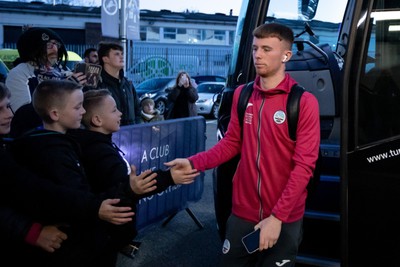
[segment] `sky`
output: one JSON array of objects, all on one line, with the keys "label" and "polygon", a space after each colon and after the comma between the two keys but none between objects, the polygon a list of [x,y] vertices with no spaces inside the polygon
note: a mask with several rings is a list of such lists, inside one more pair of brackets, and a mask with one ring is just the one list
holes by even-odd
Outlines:
[{"label": "sky", "polygon": [[[166,9],[170,10],[174,12],[182,12],[187,9],[190,11],[197,11],[203,13],[211,14],[218,13],[222,13],[228,15],[231,8],[233,12],[233,15],[238,16],[240,11],[242,0],[139,0],[140,9],[146,9],[155,11],[159,11],[162,9]],[[101,4],[101,0],[94,0],[100,7]]]},{"label": "sky", "polygon": [[187,9],[190,11],[199,11],[197,12],[212,14],[217,13],[221,13],[229,15],[230,9],[232,9],[235,16],[239,15],[242,0],[139,0],[140,9],[147,9],[151,10],[158,11],[162,9],[168,9],[172,11],[181,12]]},{"label": "sky", "polygon": [[[232,9],[232,15],[239,16],[242,0],[139,0],[140,9],[147,9],[155,11],[159,11],[162,9],[167,9],[176,12],[182,12],[187,9],[190,11],[196,11],[209,14],[221,13],[229,15],[230,9]],[[346,0],[336,0],[336,4],[332,6],[331,1],[320,1],[318,8],[319,9],[318,13],[320,17],[316,17],[313,19],[320,19],[333,22],[341,22],[343,11],[342,10],[345,6]],[[297,14],[297,0],[277,0],[272,2],[271,10],[270,13],[280,16],[284,15],[283,12],[294,14]],[[94,1],[99,5],[101,5],[101,0],[91,0]],[[285,17],[289,18],[291,17],[286,15]],[[274,12],[275,8],[278,12]]]}]

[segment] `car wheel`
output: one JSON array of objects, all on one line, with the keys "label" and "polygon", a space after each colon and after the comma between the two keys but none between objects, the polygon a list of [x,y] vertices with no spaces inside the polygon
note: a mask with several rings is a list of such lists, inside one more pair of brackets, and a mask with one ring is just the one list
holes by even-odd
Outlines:
[{"label": "car wheel", "polygon": [[213,117],[212,118],[216,119],[218,118],[219,104],[217,101],[216,104],[215,102],[212,108],[211,114],[209,114]]},{"label": "car wheel", "polygon": [[161,115],[164,115],[166,108],[166,103],[162,100],[158,100],[160,101],[156,101],[155,106],[155,108],[159,111]]}]

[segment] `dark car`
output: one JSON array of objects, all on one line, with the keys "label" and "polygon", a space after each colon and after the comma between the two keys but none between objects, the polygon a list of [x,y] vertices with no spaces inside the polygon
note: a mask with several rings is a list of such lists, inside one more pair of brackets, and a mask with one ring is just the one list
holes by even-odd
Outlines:
[{"label": "dark car", "polygon": [[168,93],[167,89],[172,87],[175,83],[175,77],[156,77],[158,78],[153,78],[146,80],[141,83],[135,88],[137,92],[140,101],[148,97],[154,100],[155,104],[155,108],[159,110],[160,114],[164,114],[166,109],[167,103],[167,97]]}]

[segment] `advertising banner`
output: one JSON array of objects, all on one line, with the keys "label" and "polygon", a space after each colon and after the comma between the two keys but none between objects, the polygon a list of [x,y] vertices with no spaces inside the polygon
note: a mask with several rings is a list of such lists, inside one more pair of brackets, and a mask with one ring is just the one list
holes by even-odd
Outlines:
[{"label": "advertising banner", "polygon": [[127,0],[128,2],[126,6],[126,14],[127,12],[126,18],[127,22],[126,25],[126,29],[127,39],[132,40],[140,40],[140,15],[139,0]]},{"label": "advertising banner", "polygon": [[101,21],[102,35],[108,37],[119,38],[119,4],[118,0],[102,0],[101,15]]},{"label": "advertising banner", "polygon": [[[206,125],[204,117],[199,116],[187,118],[171,120],[167,120],[155,123],[146,123],[128,126],[123,126],[118,133],[113,134],[113,140],[122,151],[129,163],[135,165],[138,173],[147,169],[157,168],[165,170],[167,168],[162,164],[177,158],[184,158],[205,150],[206,130]],[[139,230],[144,227],[188,207],[188,202],[191,201],[195,202],[201,199],[203,191],[204,172],[195,180],[195,182],[189,185],[183,185],[171,186],[166,190],[157,194],[140,200],[137,212],[137,229]]]}]

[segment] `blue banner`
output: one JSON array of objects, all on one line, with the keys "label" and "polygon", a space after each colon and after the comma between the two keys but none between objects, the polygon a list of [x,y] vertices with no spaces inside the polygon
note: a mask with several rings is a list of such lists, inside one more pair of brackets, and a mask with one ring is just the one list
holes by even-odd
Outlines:
[{"label": "blue banner", "polygon": [[126,8],[126,29],[127,39],[132,40],[140,40],[140,15],[139,0],[127,0],[128,2]]},{"label": "blue banner", "polygon": [[101,15],[101,21],[102,35],[115,38],[119,38],[119,4],[118,0],[102,0]]},{"label": "blue banner", "polygon": [[[144,170],[153,168],[166,169],[163,163],[170,161],[176,158],[184,158],[205,150],[206,130],[206,125],[204,117],[200,116],[181,119],[169,120],[153,123],[146,123],[121,127],[121,130],[113,135],[113,140],[120,149],[125,153],[125,157],[129,162],[137,167],[137,172],[139,173]],[[185,209],[190,201],[194,202],[200,200],[203,192],[204,172],[201,176],[197,177],[195,182],[189,185],[183,185],[171,186],[165,191],[143,199],[138,203],[137,218],[137,228],[138,230],[150,224],[158,221],[178,211]]]}]

